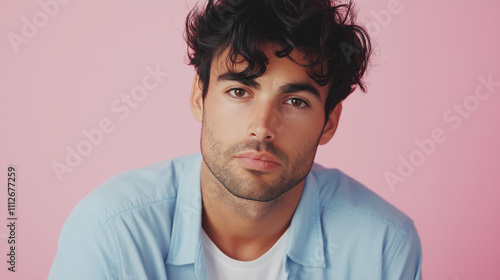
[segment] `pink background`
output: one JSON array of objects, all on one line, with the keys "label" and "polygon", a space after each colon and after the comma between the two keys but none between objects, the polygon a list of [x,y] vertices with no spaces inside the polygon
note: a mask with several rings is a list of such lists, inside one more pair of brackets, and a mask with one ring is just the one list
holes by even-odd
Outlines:
[{"label": "pink background", "polygon": [[[51,12],[48,16],[38,1],[1,1],[0,7],[0,176],[3,183],[0,195],[0,279],[46,279],[55,254],[60,229],[76,203],[106,179],[122,171],[198,151],[200,125],[191,115],[188,103],[194,69],[186,65],[185,46],[182,36],[185,15],[194,2],[181,0],[113,1],[43,1]],[[376,56],[367,79],[369,91],[366,95],[357,91],[345,102],[339,130],[333,141],[319,150],[317,162],[329,167],[336,167],[356,178],[405,212],[414,219],[423,244],[423,271],[425,279],[500,279],[500,147],[500,86],[478,88],[482,101],[473,96],[483,77],[500,83],[499,20],[500,2],[483,0],[474,2],[409,0],[357,0],[361,21],[371,23],[369,28],[376,41]],[[7,167],[10,163],[18,167],[17,196],[17,255],[16,273],[7,272],[7,198],[6,193]],[[66,164],[67,146],[74,150],[86,140],[81,130],[96,130],[103,119],[109,119],[113,128],[85,157],[59,180],[51,165],[55,162]],[[119,101],[122,94],[129,95],[148,73],[146,67],[157,68],[170,74],[125,116],[112,110],[112,104],[124,105]],[[400,177],[401,182],[389,183],[385,177],[389,172]],[[465,102],[463,117],[453,108]],[[436,129],[443,134],[436,140],[428,140]],[[39,26],[35,30],[27,28],[24,19]],[[404,160],[412,167],[397,171]],[[426,145],[421,152],[415,141],[424,141]],[[10,42],[13,36],[22,41]]]}]

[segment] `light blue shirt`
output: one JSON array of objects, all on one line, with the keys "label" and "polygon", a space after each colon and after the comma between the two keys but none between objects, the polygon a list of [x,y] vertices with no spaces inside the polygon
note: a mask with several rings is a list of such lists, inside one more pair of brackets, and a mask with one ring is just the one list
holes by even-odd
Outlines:
[{"label": "light blue shirt", "polygon": [[[201,241],[201,217],[202,205],[200,187],[201,154],[194,154],[159,163],[140,169],[128,171],[112,178],[96,189],[76,206],[61,231],[57,254],[50,272],[49,279],[70,280],[98,280],[102,279],[125,280],[175,280],[208,279],[204,263]],[[315,164],[306,179],[302,197],[291,222],[290,233],[284,257],[285,273],[281,279],[342,280],[352,279],[367,280],[406,280],[421,279],[421,247],[417,232],[411,219],[364,186],[336,169],[327,169]]]}]

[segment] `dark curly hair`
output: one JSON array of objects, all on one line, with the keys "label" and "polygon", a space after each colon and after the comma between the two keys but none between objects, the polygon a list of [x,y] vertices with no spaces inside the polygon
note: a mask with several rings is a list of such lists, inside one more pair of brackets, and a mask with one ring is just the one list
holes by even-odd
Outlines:
[{"label": "dark curly hair", "polygon": [[265,42],[276,43],[282,48],[274,53],[278,57],[288,57],[291,52],[296,49],[306,54],[310,63],[302,66],[308,67],[308,75],[321,86],[331,83],[325,107],[325,122],[334,108],[359,86],[362,90],[366,91],[362,78],[366,70],[371,53],[371,45],[369,36],[363,27],[355,24],[355,15],[352,2],[343,3],[327,0],[208,0],[206,7],[201,11],[197,6],[191,10],[186,19],[186,29],[185,38],[188,45],[188,53],[189,63],[195,67],[203,87],[203,99],[208,89],[211,65],[214,56],[220,56],[225,50],[229,51],[229,58],[234,67],[239,55],[247,62],[247,68],[237,74],[244,79],[254,79],[265,73],[268,59],[260,49],[261,44]]}]

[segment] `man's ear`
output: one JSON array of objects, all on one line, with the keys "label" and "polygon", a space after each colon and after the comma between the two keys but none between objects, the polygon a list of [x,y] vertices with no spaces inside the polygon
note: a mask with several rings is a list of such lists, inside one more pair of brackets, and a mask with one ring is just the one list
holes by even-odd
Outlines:
[{"label": "man's ear", "polygon": [[342,103],[339,103],[332,111],[329,116],[328,120],[326,124],[319,142],[320,146],[321,145],[327,144],[332,138],[335,133],[338,126],[339,121],[342,110]]},{"label": "man's ear", "polygon": [[196,74],[193,81],[190,101],[190,105],[192,113],[195,119],[201,122],[202,122],[203,118],[203,91],[202,86],[199,79],[199,75],[197,74]]}]

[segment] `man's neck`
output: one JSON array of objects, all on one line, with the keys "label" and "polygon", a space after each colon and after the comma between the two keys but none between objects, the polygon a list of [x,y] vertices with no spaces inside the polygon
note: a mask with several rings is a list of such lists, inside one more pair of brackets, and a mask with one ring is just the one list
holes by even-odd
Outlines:
[{"label": "man's neck", "polygon": [[254,260],[269,250],[288,228],[302,193],[304,181],[276,199],[268,202],[261,202],[248,200],[236,197],[224,188],[220,182],[214,177],[203,162],[201,173],[201,190],[203,203],[202,224],[203,229],[220,250],[233,259],[244,261]]}]

